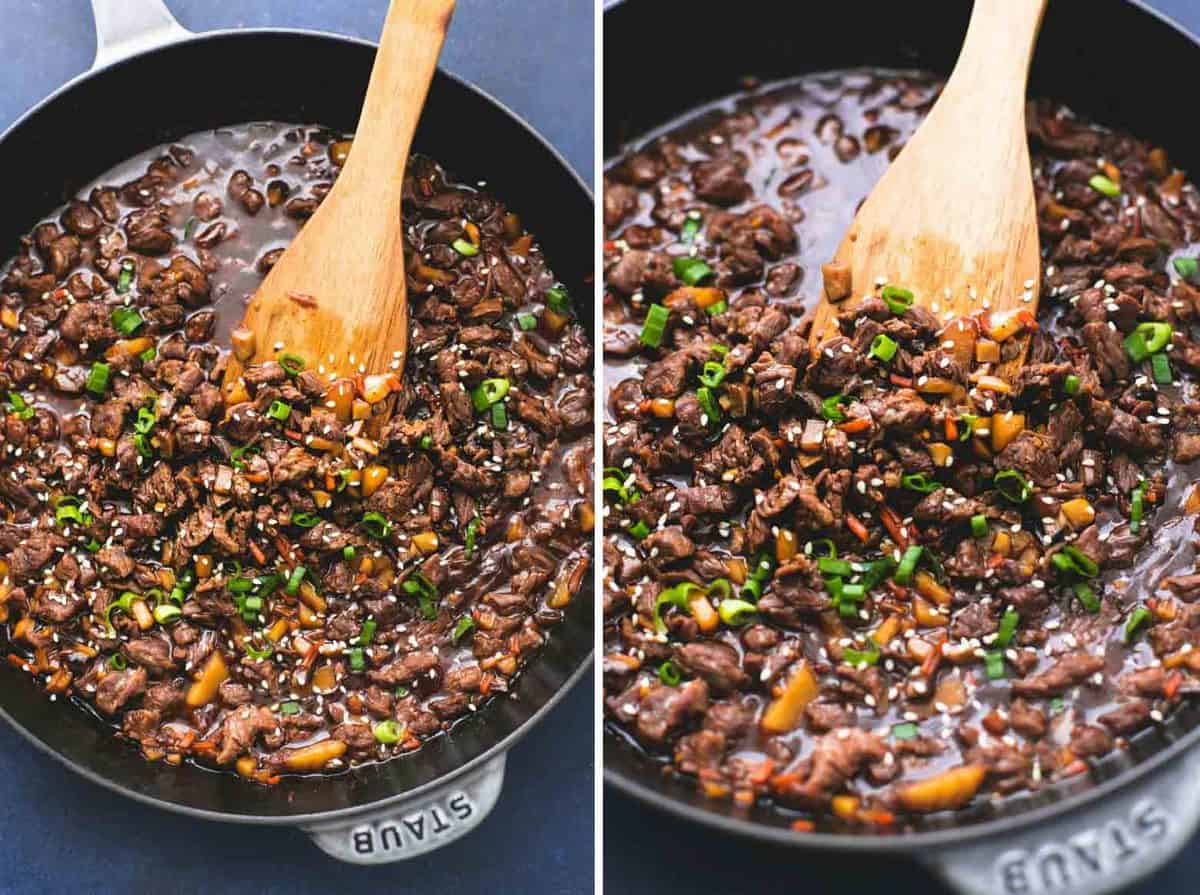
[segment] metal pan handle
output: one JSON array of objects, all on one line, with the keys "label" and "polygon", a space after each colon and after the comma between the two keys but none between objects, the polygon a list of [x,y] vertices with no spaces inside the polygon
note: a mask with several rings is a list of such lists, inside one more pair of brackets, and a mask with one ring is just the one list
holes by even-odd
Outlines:
[{"label": "metal pan handle", "polygon": [[1200,748],[1194,748],[1151,772],[1146,778],[1046,824],[1033,824],[1016,832],[936,852],[921,859],[962,895],[1101,895],[1119,890],[1145,877],[1179,853],[1200,826]]},{"label": "metal pan handle", "polygon": [[127,57],[187,38],[193,34],[178,23],[162,0],[92,0],[96,31],[96,54],[91,70],[102,68]]},{"label": "metal pan handle", "polygon": [[383,864],[412,858],[440,848],[460,838],[480,824],[496,804],[503,784],[506,755],[500,754],[477,769],[453,780],[431,793],[333,823],[313,825],[305,828],[317,846],[336,859],[355,864]]}]

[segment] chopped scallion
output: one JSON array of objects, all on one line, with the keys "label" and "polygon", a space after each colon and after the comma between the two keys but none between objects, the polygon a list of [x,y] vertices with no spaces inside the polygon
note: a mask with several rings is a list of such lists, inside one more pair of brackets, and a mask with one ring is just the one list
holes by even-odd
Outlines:
[{"label": "chopped scallion", "polygon": [[894,357],[898,349],[897,343],[885,334],[880,333],[874,338],[871,344],[868,354],[868,358],[878,359],[885,363],[890,362]]},{"label": "chopped scallion", "polygon": [[115,309],[111,314],[111,320],[115,329],[124,336],[130,336],[142,326],[144,321],[139,312],[134,308],[122,306]]},{"label": "chopped scallion", "polygon": [[673,270],[676,276],[688,286],[695,286],[713,273],[712,269],[701,259],[685,256],[674,258],[673,263]]},{"label": "chopped scallion", "polygon": [[652,304],[648,309],[646,317],[640,336],[640,341],[647,346],[657,348],[661,345],[669,315],[668,311],[664,306],[657,304]]}]

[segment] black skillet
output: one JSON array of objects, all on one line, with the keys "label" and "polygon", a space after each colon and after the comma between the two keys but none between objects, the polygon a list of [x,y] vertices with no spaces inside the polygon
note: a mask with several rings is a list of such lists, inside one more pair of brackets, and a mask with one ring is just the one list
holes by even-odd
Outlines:
[{"label": "black skillet", "polygon": [[[193,35],[176,24],[160,0],[94,0],[98,39],[96,66],[49,97],[0,136],[0,169],[25,173],[9,178],[0,226],[0,257],[12,255],[21,234],[102,172],[140,151],[206,128],[257,120],[314,123],[350,132],[354,128],[374,56],[373,44],[336,35],[286,30],[227,31]],[[371,864],[415,856],[459,838],[483,819],[500,794],[506,753],[587,670],[592,647],[593,594],[589,579],[539,655],[520,676],[512,698],[499,699],[410,756],[334,776],[287,779],[275,787],[257,787],[228,774],[148,762],[84,713],[48,700],[24,674],[0,670],[0,715],[38,746],[80,774],[120,794],[178,812],[214,820],[302,827],[322,849],[343,860]],[[463,179],[487,181],[489,190],[519,212],[575,295],[590,295],[593,264],[593,204],[589,189],[554,149],[510,110],[472,85],[438,71],[413,145]],[[591,331],[592,303],[578,302],[578,312]]]},{"label": "black skillet", "polygon": [[[910,835],[854,836],[827,832],[795,833],[783,813],[770,807],[746,809],[700,796],[693,781],[670,778],[613,730],[605,736],[605,779],[610,785],[669,813],[754,839],[836,856],[847,873],[846,853],[884,860],[902,855],[928,864],[959,891],[971,893],[1102,893],[1126,886],[1150,873],[1183,848],[1200,822],[1200,710],[1190,706],[1158,729],[1135,738],[1126,755],[1114,756],[1070,786],[932,818]],[[770,82],[811,72],[867,66],[925,69],[948,75],[965,32],[971,5],[947,0],[851,3],[787,3],[776,0],[742,0],[728,7],[677,0],[608,0],[604,16],[604,152],[609,160],[690,111],[735,92],[744,75]],[[1194,172],[1200,168],[1193,116],[1181,103],[1182,78],[1200,68],[1200,46],[1192,36],[1140,3],[1117,0],[1051,0],[1040,36],[1030,83],[1030,94],[1058,99],[1095,121],[1125,128],[1168,149],[1173,162]],[[980,109],[980,127],[987,127],[986,110]]]}]

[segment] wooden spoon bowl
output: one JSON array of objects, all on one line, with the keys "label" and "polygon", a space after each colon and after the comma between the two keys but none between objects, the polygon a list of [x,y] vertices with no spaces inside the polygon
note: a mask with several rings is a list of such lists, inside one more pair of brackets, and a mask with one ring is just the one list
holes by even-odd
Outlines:
[{"label": "wooden spoon bowl", "polygon": [[[915,301],[946,322],[988,311],[993,318],[1026,310],[1036,317],[1040,272],[1039,237],[1025,125],[1025,92],[1028,69],[1047,0],[976,0],[963,48],[954,69],[933,109],[866,199],[827,270],[825,294],[814,315],[811,336],[813,347],[836,333],[835,314],[890,285],[910,290]],[[1024,344],[1016,357],[1000,373],[1010,375],[1023,360]]]},{"label": "wooden spoon bowl", "polygon": [[454,0],[393,0],[388,12],[351,151],[334,186],[249,301],[225,378],[226,386],[237,382],[245,365],[276,359],[283,354],[296,355],[309,365],[322,367],[328,377],[403,370],[407,349],[408,313],[403,252],[401,190],[411,143],[455,4]]}]

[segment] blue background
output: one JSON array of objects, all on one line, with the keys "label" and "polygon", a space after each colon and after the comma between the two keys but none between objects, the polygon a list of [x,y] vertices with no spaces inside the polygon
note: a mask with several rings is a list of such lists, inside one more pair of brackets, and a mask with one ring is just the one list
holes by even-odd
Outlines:
[{"label": "blue background", "polygon": [[[445,892],[460,895],[508,892],[591,893],[593,873],[593,748],[590,674],[510,755],[504,794],[489,819],[464,839],[429,856],[381,868],[358,868],[328,859],[295,830],[211,824],[160,811],[118,797],[67,772],[3,725],[0,730],[0,893],[168,893]],[[593,161],[592,8],[591,0],[460,0],[441,64],[490,91],[539,129],[589,181]],[[95,45],[88,0],[0,0],[0,132],[31,105],[90,65]],[[387,0],[166,0],[179,21],[189,29],[271,26],[311,28],[375,38],[381,25]]]},{"label": "blue background", "polygon": [[[659,818],[653,811],[609,789],[605,793],[604,871],[606,891],[623,895],[696,895],[700,893],[814,893],[839,893],[903,895],[940,895],[947,889],[916,865],[843,856],[824,859],[807,852],[788,851],[741,840],[708,829]],[[1195,892],[1200,874],[1200,836],[1178,858],[1132,891],[1128,895],[1172,895]],[[1196,0],[1150,0],[1149,5],[1163,12],[1196,33],[1200,33],[1200,2]]]}]

